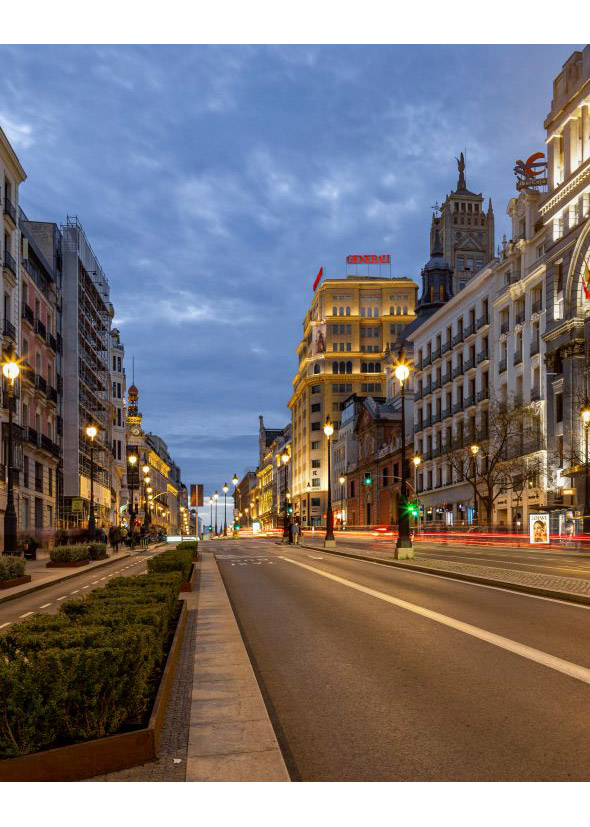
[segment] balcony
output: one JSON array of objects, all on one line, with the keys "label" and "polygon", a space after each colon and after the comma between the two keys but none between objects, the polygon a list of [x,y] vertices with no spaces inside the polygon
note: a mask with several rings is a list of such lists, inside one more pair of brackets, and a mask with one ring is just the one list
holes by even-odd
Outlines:
[{"label": "balcony", "polygon": [[541,389],[538,387],[535,387],[531,388],[530,396],[531,402],[540,400],[542,398]]},{"label": "balcony", "polygon": [[47,338],[47,342],[50,348],[55,352],[57,352],[57,341],[54,336],[50,333],[48,333]]},{"label": "balcony", "polygon": [[432,355],[432,360],[433,362],[439,358],[441,357],[441,349],[440,347],[433,350]]},{"label": "balcony", "polygon": [[55,388],[48,386],[47,389],[47,396],[49,400],[56,404],[57,404],[58,396],[56,388]]},{"label": "balcony", "polygon": [[415,392],[414,399],[415,401],[419,401],[423,396],[423,393],[422,388],[420,388]]},{"label": "balcony", "polygon": [[22,311],[22,318],[26,321],[34,328],[34,314],[32,308],[27,304],[23,302]]},{"label": "balcony", "polygon": [[501,323],[500,332],[502,334],[507,334],[509,331],[510,325],[509,321],[508,321]]},{"label": "balcony", "polygon": [[466,409],[475,405],[475,397],[474,395],[470,395],[464,399],[464,409]]},{"label": "balcony", "polygon": [[464,362],[464,371],[466,372],[470,370],[475,367],[475,363],[474,358],[470,358]]},{"label": "balcony", "polygon": [[489,360],[489,353],[486,351],[481,351],[477,356],[476,362],[478,366],[479,365],[484,362]]},{"label": "balcony", "polygon": [[432,420],[430,415],[425,417],[424,416],[423,424],[424,428],[427,428],[431,426]]},{"label": "balcony", "polygon": [[463,365],[459,365],[455,367],[454,367],[452,371],[452,377],[453,379],[463,374]]},{"label": "balcony", "polygon": [[515,324],[520,324],[524,323],[525,319],[525,315],[524,311],[517,313],[515,317]]},{"label": "balcony", "polygon": [[422,363],[422,367],[426,367],[431,365],[432,359],[430,355],[429,355],[425,357]]},{"label": "balcony", "polygon": [[9,199],[5,197],[4,201],[3,210],[3,214],[10,218],[16,229],[17,223],[16,209]]},{"label": "balcony", "polygon": [[40,375],[36,373],[35,380],[35,387],[46,395],[47,391],[47,383],[45,379]]},{"label": "balcony", "polygon": [[538,301],[533,302],[531,309],[532,314],[533,313],[540,313],[542,310],[542,300],[538,300]]},{"label": "balcony", "polygon": [[478,403],[483,401],[489,399],[489,388],[485,388],[477,392],[476,398]]},{"label": "balcony", "polygon": [[477,323],[477,329],[478,331],[482,328],[488,325],[489,325],[489,318],[487,314],[485,314],[478,318]]},{"label": "balcony", "polygon": [[441,449],[440,446],[435,448],[432,451],[432,459],[440,457],[441,453]]},{"label": "balcony", "polygon": [[15,260],[9,252],[5,249],[4,260],[4,267],[8,269],[13,275],[16,279],[17,273],[17,269]]},{"label": "balcony", "polygon": [[464,341],[464,336],[463,331],[461,331],[454,336],[453,335],[452,342],[452,346],[454,347]]},{"label": "balcony", "polygon": [[35,332],[39,335],[45,340],[47,335],[46,328],[38,317],[35,321]]},{"label": "balcony", "polygon": [[430,383],[429,383],[425,385],[423,389],[423,397],[431,393],[432,390],[431,385]]},{"label": "balcony", "polygon": [[441,386],[440,380],[434,380],[431,385],[431,389],[434,393],[434,391],[439,389]]},{"label": "balcony", "polygon": [[475,322],[467,327],[465,329],[464,333],[465,339],[469,338],[470,336],[475,334],[476,330]]},{"label": "balcony", "polygon": [[452,414],[451,409],[447,409],[442,412],[442,418],[443,420],[448,418],[453,415]]},{"label": "balcony", "polygon": [[450,372],[443,375],[441,384],[444,385],[452,381],[452,375]]},{"label": "balcony", "polygon": [[488,428],[483,428],[477,431],[477,439],[476,441],[480,443],[483,442],[487,441],[489,437],[489,433]]},{"label": "balcony", "polygon": [[540,347],[540,342],[541,341],[537,340],[531,343],[530,348],[530,355],[531,357],[539,353]]},{"label": "balcony", "polygon": [[441,351],[441,355],[451,350],[452,346],[452,344],[450,340],[448,341],[442,345]]},{"label": "balcony", "polygon": [[499,373],[506,371],[507,367],[507,359],[505,358],[499,362]]},{"label": "balcony", "polygon": [[15,327],[9,320],[5,319],[4,321],[3,330],[4,335],[10,338],[13,342],[17,343],[17,336]]},{"label": "balcony", "polygon": [[38,436],[38,432],[34,429],[28,426],[28,431],[27,435],[28,441],[34,445],[38,446],[39,442]]},{"label": "balcony", "polygon": [[452,413],[455,414],[462,411],[463,409],[463,402],[462,400],[457,402],[452,405]]},{"label": "balcony", "polygon": [[416,424],[414,428],[414,434],[420,433],[423,429],[423,424],[421,421],[417,423]]},{"label": "balcony", "polygon": [[442,417],[441,412],[436,413],[432,414],[431,421],[432,419],[432,424],[435,424],[440,422]]},{"label": "balcony", "polygon": [[523,354],[521,349],[520,351],[515,353],[513,357],[513,362],[514,366],[521,364],[523,359]]}]

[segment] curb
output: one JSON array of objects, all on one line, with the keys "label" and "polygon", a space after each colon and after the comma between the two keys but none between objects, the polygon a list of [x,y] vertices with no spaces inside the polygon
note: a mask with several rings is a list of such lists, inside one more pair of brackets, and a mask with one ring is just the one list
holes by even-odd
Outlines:
[{"label": "curb", "polygon": [[[546,597],[584,605],[590,605],[590,595],[583,595],[546,588],[515,583],[480,576],[429,568],[396,561],[379,559],[364,555],[360,555],[342,551],[336,551],[320,547],[322,553],[336,555],[354,559],[377,563],[394,568],[400,568],[418,573],[422,572],[429,574],[467,582],[475,583],[536,596]],[[318,546],[301,545],[298,547],[318,551]]]},{"label": "curb", "polygon": [[117,562],[125,559],[131,556],[131,553],[127,553],[116,558],[115,560],[111,559],[104,561],[96,561],[97,565],[87,569],[84,566],[83,570],[79,568],[69,574],[36,585],[28,589],[12,594],[0,597],[0,604],[13,600],[51,586],[58,584],[74,577]]}]

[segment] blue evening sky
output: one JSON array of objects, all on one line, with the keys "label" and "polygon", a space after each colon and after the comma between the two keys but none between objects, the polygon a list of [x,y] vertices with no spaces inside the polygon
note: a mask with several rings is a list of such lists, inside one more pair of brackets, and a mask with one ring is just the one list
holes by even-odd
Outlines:
[{"label": "blue evening sky", "polygon": [[204,482],[206,495],[236,473],[256,467],[258,415],[263,414],[269,427],[281,427],[290,420],[287,404],[296,367],[295,350],[317,270],[323,265],[329,278],[344,275],[347,253],[391,253],[393,274],[417,279],[427,257],[431,207],[457,184],[456,155],[467,149],[467,187],[494,199],[498,242],[509,230],[504,208],[514,189],[513,162],[544,148],[543,122],[550,105],[552,81],[574,47],[562,46],[282,46],[131,46],[1,46],[0,121],[29,176],[21,190],[21,204],[31,219],[64,222],[66,214],[78,215],[110,281],[112,298],[126,350],[128,376],[133,354],[145,428],[161,434],[181,468],[185,482]]}]

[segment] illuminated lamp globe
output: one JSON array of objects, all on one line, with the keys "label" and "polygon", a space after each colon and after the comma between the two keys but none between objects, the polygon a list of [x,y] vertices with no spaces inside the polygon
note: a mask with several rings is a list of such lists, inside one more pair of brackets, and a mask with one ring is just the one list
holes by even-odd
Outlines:
[{"label": "illuminated lamp globe", "polygon": [[131,466],[133,466],[137,463],[137,459],[138,459],[136,455],[131,455],[128,457],[128,461]]},{"label": "illuminated lamp globe", "polygon": [[340,485],[344,485],[346,478],[344,476],[340,476],[339,481]]},{"label": "illuminated lamp globe", "polygon": [[581,411],[581,417],[584,425],[589,427],[590,423],[590,401],[587,399]]},{"label": "illuminated lamp globe", "polygon": [[85,430],[87,435],[90,439],[94,439],[96,437],[97,433],[97,428],[94,426],[87,426]]},{"label": "illuminated lamp globe", "polygon": [[17,363],[11,361],[4,364],[2,370],[4,376],[11,381],[14,381],[18,376],[20,372],[20,369]]},{"label": "illuminated lamp globe", "polygon": [[330,420],[329,415],[328,415],[323,429],[326,436],[329,438],[331,437],[334,431],[334,428],[332,423]]},{"label": "illuminated lamp globe", "polygon": [[412,460],[415,466],[416,467],[417,467],[421,464],[422,460],[420,456],[415,456]]},{"label": "illuminated lamp globe", "polygon": [[232,483],[235,485],[233,486],[237,486],[238,482],[239,482],[238,478],[236,474],[235,473],[232,479]]},{"label": "illuminated lamp globe", "polygon": [[470,450],[472,454],[474,457],[478,454],[479,450],[479,446],[475,444],[474,444],[470,446]]},{"label": "illuminated lamp globe", "polygon": [[227,483],[224,483],[223,490],[226,494],[229,489],[229,487]]},{"label": "illuminated lamp globe", "polygon": [[395,376],[399,382],[403,384],[408,378],[410,373],[410,370],[407,364],[403,363],[399,363],[395,368],[394,372]]}]

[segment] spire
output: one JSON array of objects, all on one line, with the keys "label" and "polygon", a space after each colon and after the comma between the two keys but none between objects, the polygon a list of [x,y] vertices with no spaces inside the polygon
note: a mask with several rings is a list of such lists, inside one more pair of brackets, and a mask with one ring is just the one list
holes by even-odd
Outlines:
[{"label": "spire", "polygon": [[488,214],[493,214],[492,200],[490,196],[489,200],[488,209]]},{"label": "spire", "polygon": [[443,251],[438,224],[438,222],[435,226],[435,232],[434,243],[432,252],[431,257],[443,257]]},{"label": "spire", "polygon": [[465,167],[465,162],[464,153],[460,152],[460,158],[456,158],[459,174],[457,187],[457,191],[466,190]]}]

